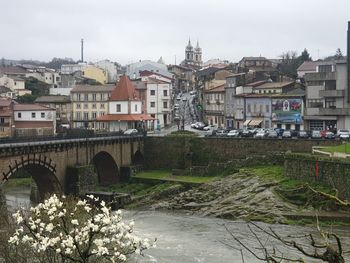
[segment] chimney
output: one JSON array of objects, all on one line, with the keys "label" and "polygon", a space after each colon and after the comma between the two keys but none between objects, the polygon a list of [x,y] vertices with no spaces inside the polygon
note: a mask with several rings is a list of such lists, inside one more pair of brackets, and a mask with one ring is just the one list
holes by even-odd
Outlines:
[{"label": "chimney", "polygon": [[84,43],[84,39],[81,39],[81,62],[84,62],[83,55]]},{"label": "chimney", "polygon": [[350,103],[350,65],[349,67],[350,63],[350,21],[348,21],[348,35],[347,42],[346,59],[346,64],[348,76],[348,103]]}]

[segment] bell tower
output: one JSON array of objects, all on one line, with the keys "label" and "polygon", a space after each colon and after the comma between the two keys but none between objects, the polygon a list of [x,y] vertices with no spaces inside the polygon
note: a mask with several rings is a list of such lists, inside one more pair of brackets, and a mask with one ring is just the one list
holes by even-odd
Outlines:
[{"label": "bell tower", "polygon": [[194,54],[193,47],[192,47],[190,39],[189,40],[187,47],[186,45],[185,54],[185,60],[187,63],[191,63],[191,62],[193,63],[194,58]]},{"label": "bell tower", "polygon": [[199,45],[199,44],[198,40],[197,43],[194,53],[194,61],[196,65],[201,66],[202,64],[202,50]]}]

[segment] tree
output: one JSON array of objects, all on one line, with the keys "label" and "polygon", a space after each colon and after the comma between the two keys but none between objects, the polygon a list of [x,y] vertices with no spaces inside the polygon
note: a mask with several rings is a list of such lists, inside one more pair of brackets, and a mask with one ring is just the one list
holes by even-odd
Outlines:
[{"label": "tree", "polygon": [[18,96],[16,100],[16,101],[20,103],[33,103],[37,97],[36,95],[29,94],[25,94],[21,96]]},{"label": "tree", "polygon": [[[14,255],[16,255],[18,246],[25,246],[26,250],[34,255],[34,262],[78,262],[82,263],[95,262],[125,262],[128,255],[135,253],[140,253],[151,246],[148,239],[142,239],[132,234],[134,222],[127,223],[122,220],[120,211],[113,212],[107,207],[104,201],[100,201],[92,195],[88,196],[86,200],[67,199],[66,197],[59,198],[54,194],[50,198],[30,209],[30,213],[26,214],[23,210],[17,211],[13,216],[18,227],[13,235],[9,238],[8,243],[12,246]],[[8,256],[13,259],[13,255],[9,254]],[[92,204],[96,202],[96,206]]]},{"label": "tree", "polygon": [[337,48],[336,52],[334,56],[335,60],[340,60],[344,58],[344,57],[340,48]]},{"label": "tree", "polygon": [[[317,215],[316,217],[317,221],[318,238],[314,234],[308,233],[293,236],[291,235],[284,237],[271,227],[262,227],[258,224],[251,222],[248,223],[248,228],[250,232],[259,244],[259,247],[252,247],[238,237],[225,225],[224,226],[233,239],[244,249],[246,250],[257,259],[261,261],[276,263],[279,262],[298,262],[302,263],[307,262],[303,257],[310,259],[318,259],[324,262],[333,263],[344,263],[345,261],[343,254],[350,252],[343,250],[343,246],[340,238],[334,233],[325,231],[320,228]],[[316,190],[307,184],[304,184],[302,188],[306,190],[309,190],[315,194],[344,208],[350,209],[350,202],[342,200],[338,197],[338,193],[336,190],[334,195],[326,193]],[[281,244],[288,248],[298,251],[303,256],[289,256],[280,251],[272,244],[272,240],[278,241]],[[242,261],[244,262],[243,250],[229,244],[225,244],[232,248],[240,251],[242,256]]]},{"label": "tree", "polygon": [[296,51],[289,51],[282,53],[281,57],[282,61],[282,62],[279,66],[279,70],[283,76],[284,75],[294,78],[297,78],[297,69],[303,62],[307,61],[311,61],[312,59],[306,48],[305,48],[301,54],[302,55],[298,56]]},{"label": "tree", "polygon": [[300,62],[311,61],[312,61],[312,59],[306,48],[305,48],[301,54],[299,58],[300,60]]}]

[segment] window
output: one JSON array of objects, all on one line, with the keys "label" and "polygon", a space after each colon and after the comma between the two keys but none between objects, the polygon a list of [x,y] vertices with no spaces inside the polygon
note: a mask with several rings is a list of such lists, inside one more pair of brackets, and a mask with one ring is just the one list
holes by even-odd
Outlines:
[{"label": "window", "polygon": [[101,93],[100,96],[100,100],[103,100],[103,95],[105,95]]},{"label": "window", "polygon": [[5,121],[6,120],[2,117],[1,119],[0,117],[0,123],[4,123]]},{"label": "window", "polygon": [[32,112],[31,115],[32,118],[36,118],[36,113],[34,112]]},{"label": "window", "polygon": [[77,101],[81,101],[81,94],[77,94]]},{"label": "window", "polygon": [[81,104],[79,102],[77,105],[76,103],[76,108],[79,109],[81,109]]},{"label": "window", "polygon": [[87,101],[88,101],[88,94],[84,94],[84,100]]},{"label": "window", "polygon": [[89,118],[89,113],[88,112],[84,112],[84,120],[88,120]]},{"label": "window", "polygon": [[135,112],[139,111],[138,110],[137,104],[135,104]]},{"label": "window", "polygon": [[84,105],[84,109],[88,109],[88,104],[86,102]]},{"label": "window", "polygon": [[150,107],[153,108],[155,107],[155,102],[150,102]]},{"label": "window", "polygon": [[20,111],[17,115],[18,118],[21,118],[21,114]]},{"label": "window", "polygon": [[92,112],[92,118],[95,119],[97,118],[97,112]]},{"label": "window", "polygon": [[155,90],[150,90],[150,95],[155,95]]},{"label": "window", "polygon": [[318,72],[332,72],[332,65],[319,65],[318,68]]},{"label": "window", "polygon": [[96,93],[92,94],[92,97],[93,101],[96,101],[96,94],[94,94]]},{"label": "window", "polygon": [[101,103],[100,106],[101,109],[104,109],[105,107],[104,103]]},{"label": "window", "polygon": [[16,81],[15,80],[14,85],[17,85]]},{"label": "window", "polygon": [[165,102],[163,102],[163,108],[166,109],[168,108],[168,104],[165,100]]},{"label": "window", "polygon": [[247,112],[250,113],[251,113],[251,105],[249,103],[247,106]]},{"label": "window", "polygon": [[324,86],[324,81],[307,81],[307,85],[310,86]]},{"label": "window", "polygon": [[317,120],[310,120],[310,130],[323,130],[323,121]]},{"label": "window", "polygon": [[322,99],[308,99],[307,101],[309,109],[310,108],[321,108],[323,107],[323,103]]},{"label": "window", "polygon": [[76,118],[77,120],[81,120],[81,113],[79,112],[76,113]]},{"label": "window", "polygon": [[96,109],[96,104],[94,104],[96,103],[92,104],[92,108],[95,109]]},{"label": "window", "polygon": [[155,118],[155,114],[151,114],[151,117],[154,118]]},{"label": "window", "polygon": [[335,102],[336,104],[336,99],[334,98],[325,98],[325,107],[328,108],[336,108]]},{"label": "window", "polygon": [[121,104],[117,104],[116,107],[116,112],[121,112]]},{"label": "window", "polygon": [[3,128],[2,126],[0,129],[1,132],[4,132],[5,130],[4,126]]},{"label": "window", "polygon": [[45,118],[45,112],[41,112],[41,118]]},{"label": "window", "polygon": [[269,113],[270,109],[269,105],[268,104],[264,106],[266,106],[266,113]]},{"label": "window", "polygon": [[167,90],[163,90],[163,96],[166,97],[168,96],[168,94]]}]

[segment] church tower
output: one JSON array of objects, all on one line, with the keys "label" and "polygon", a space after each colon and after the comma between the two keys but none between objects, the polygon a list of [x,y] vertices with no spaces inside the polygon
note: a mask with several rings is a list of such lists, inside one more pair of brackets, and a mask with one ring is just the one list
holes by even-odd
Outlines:
[{"label": "church tower", "polygon": [[197,43],[196,47],[194,51],[194,63],[199,66],[203,65],[202,64],[202,50],[199,45],[199,44],[198,40]]},{"label": "church tower", "polygon": [[194,58],[194,54],[193,47],[192,47],[190,39],[189,40],[187,47],[186,45],[185,54],[185,61],[190,64],[191,63],[193,63]]}]

